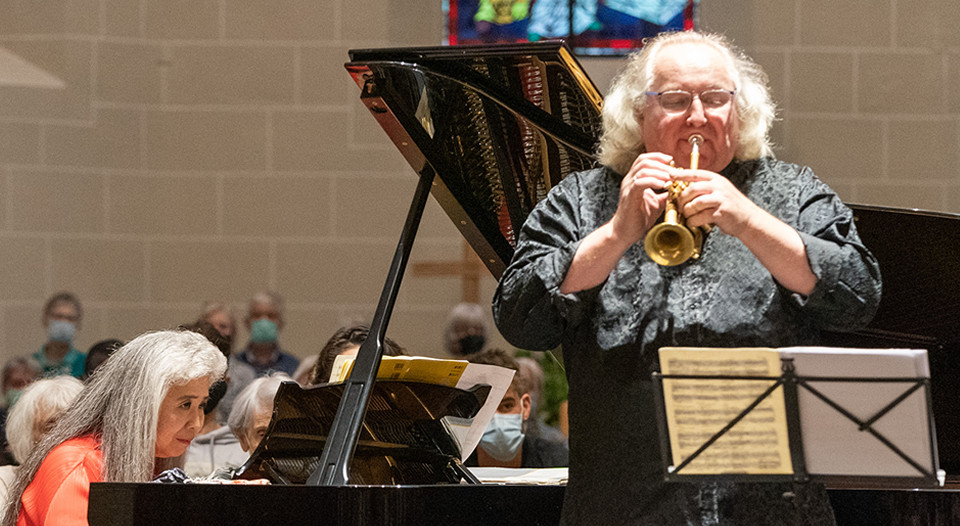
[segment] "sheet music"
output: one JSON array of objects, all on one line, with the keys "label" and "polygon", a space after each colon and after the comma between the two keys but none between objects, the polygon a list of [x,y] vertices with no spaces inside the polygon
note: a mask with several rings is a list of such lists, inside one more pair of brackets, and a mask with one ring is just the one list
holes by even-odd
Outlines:
[{"label": "sheet music", "polygon": [[[664,398],[673,466],[678,466],[754,401],[773,384],[775,380],[664,379]],[[778,388],[742,420],[681,470],[681,474],[791,474],[792,469],[782,388]],[[673,374],[780,377],[781,372],[779,353],[772,349],[756,349],[661,348],[659,354],[662,374]]]},{"label": "sheet music", "polygon": [[562,485],[568,482],[568,467],[542,468],[514,468],[492,467],[470,467],[468,468],[482,483],[504,484],[549,485]]},{"label": "sheet music", "polygon": [[[916,477],[922,475],[886,445],[808,391],[800,387],[799,393],[801,427],[807,471],[812,474],[825,475],[891,476]],[[862,349],[811,347],[781,348],[781,355],[794,359],[797,376],[871,378],[930,378],[926,350],[889,349]],[[871,426],[919,464],[935,472],[932,460],[931,437],[925,391],[919,388]],[[822,382],[810,381],[811,385],[860,419],[868,420],[912,386],[914,382]]]},{"label": "sheet music", "polygon": [[463,372],[455,387],[462,389],[468,389],[479,384],[486,384],[491,386],[491,390],[485,402],[468,427],[451,425],[451,430],[455,435],[461,445],[461,459],[466,460],[477,446],[486,428],[511,384],[515,371],[511,369],[494,365],[469,363]]},{"label": "sheet music", "polygon": [[[486,364],[477,364],[462,360],[439,359],[419,356],[383,356],[377,374],[378,379],[406,380],[450,386],[466,390],[478,385],[485,384],[491,387],[489,395],[474,418],[466,419],[447,417],[443,420],[460,446],[462,460],[468,458],[478,444],[488,424],[509,387],[515,373],[512,369]],[[344,381],[348,378],[356,356],[338,355],[332,367],[331,382]]]},{"label": "sheet music", "polygon": [[[383,356],[380,363],[377,374],[377,379],[402,380],[430,383],[452,387],[459,387],[458,383],[469,363],[465,360],[458,360],[440,359],[416,356]],[[338,355],[333,362],[330,378],[331,382],[345,382],[351,373],[356,356],[346,355]]]}]

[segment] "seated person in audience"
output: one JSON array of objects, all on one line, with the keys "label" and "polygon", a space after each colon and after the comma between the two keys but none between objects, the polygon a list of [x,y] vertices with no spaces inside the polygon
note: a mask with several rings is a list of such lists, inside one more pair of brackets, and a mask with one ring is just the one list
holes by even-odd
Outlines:
[{"label": "seated person in audience", "polygon": [[[0,409],[0,430],[5,429],[5,424],[8,412],[17,401],[24,388],[39,378],[40,372],[39,366],[32,358],[16,357],[7,361],[2,368],[2,381],[1,386],[3,397],[3,405]],[[0,466],[14,463],[15,461],[10,451],[4,434],[0,432]]]},{"label": "seated person in audience", "polygon": [[486,340],[486,321],[484,308],[477,304],[464,302],[457,305],[450,311],[444,333],[444,348],[447,354],[458,358],[478,352],[483,348]]},{"label": "seated person in audience", "polygon": [[33,356],[41,368],[41,375],[45,377],[62,375],[66,374],[79,378],[83,376],[84,371],[85,357],[84,353],[74,348],[72,343],[75,332],[79,327],[82,319],[82,307],[77,297],[68,292],[60,292],[49,298],[44,307],[42,323],[47,332],[47,341]]},{"label": "seated person in audience", "polygon": [[272,418],[274,399],[281,383],[292,378],[283,373],[275,373],[269,376],[258,378],[248,385],[238,396],[229,415],[228,424],[229,428],[238,439],[241,447],[248,455],[253,453],[266,433]]},{"label": "seated person in audience", "polygon": [[241,391],[258,376],[256,369],[240,357],[240,353],[235,354],[232,352],[237,333],[237,321],[233,309],[223,302],[212,301],[205,303],[198,320],[195,324],[206,323],[212,325],[223,339],[229,342],[228,355],[228,370],[226,375],[227,389],[214,413],[216,421],[222,425],[226,423],[234,400]]},{"label": "seated person in audience", "polygon": [[123,345],[122,341],[115,339],[108,339],[97,342],[88,350],[84,365],[84,373],[83,378],[87,379],[109,356]]},{"label": "seated person in audience", "polygon": [[233,340],[237,332],[237,324],[236,317],[233,310],[226,304],[221,302],[208,302],[204,304],[202,313],[200,319],[213,325],[220,334],[225,337]]},{"label": "seated person in audience", "polygon": [[[309,386],[329,382],[336,356],[343,355],[354,356],[358,353],[360,345],[365,341],[369,333],[369,327],[365,325],[352,325],[354,326],[340,327],[326,343],[318,355],[313,372],[308,381]],[[399,356],[407,354],[405,349],[389,338],[384,338],[383,356]]]},{"label": "seated person in audience", "polygon": [[24,357],[16,357],[7,361],[4,365],[2,371],[2,389],[4,401],[4,406],[9,410],[16,402],[25,387],[39,378],[40,372],[39,366],[34,360]]},{"label": "seated person in audience", "polygon": [[[83,382],[71,376],[65,375],[36,381],[25,389],[17,404],[10,412],[8,418],[7,438],[14,459],[19,463],[24,462],[40,439],[51,430],[53,426],[83,388]],[[16,475],[18,466],[0,466],[0,501],[5,500],[9,488],[12,484]]]},{"label": "seated person in audience", "polygon": [[[532,468],[559,467],[568,466],[568,449],[564,440],[550,439],[538,433],[537,426],[529,422],[531,411],[531,395],[522,375],[516,374],[503,397],[476,450],[465,462],[466,466]],[[516,359],[505,351],[500,349],[489,349],[468,357],[471,362],[501,366],[517,371],[519,367]]]},{"label": "seated person in audience", "polygon": [[258,376],[266,375],[272,372],[284,372],[289,376],[294,374],[299,363],[299,359],[285,352],[279,345],[278,336],[284,325],[283,312],[283,301],[280,295],[274,292],[262,292],[257,294],[251,299],[247,316],[245,320],[247,328],[250,332],[250,340],[248,344],[237,356],[237,361],[251,365]]},{"label": "seated person in audience", "polygon": [[302,386],[306,386],[310,385],[310,381],[317,362],[320,355],[311,355],[301,360],[300,364],[294,374],[293,379]]},{"label": "seated person in audience", "polygon": [[528,357],[520,357],[516,358],[519,367],[517,373],[521,383],[526,386],[531,396],[531,409],[530,416],[524,421],[528,428],[527,433],[534,432],[549,440],[567,442],[567,438],[560,429],[547,424],[543,419],[540,412],[543,407],[545,377],[543,369],[537,361]]},{"label": "seated person in audience", "polygon": [[227,363],[220,351],[201,335],[190,331],[162,331],[140,335],[113,354],[91,378],[77,398],[24,462],[9,493],[0,525],[31,524],[86,525],[90,483],[95,482],[147,482],[166,467],[163,460],[182,455],[202,425],[204,404],[211,384],[223,376]]},{"label": "seated person in audience", "polygon": [[[228,427],[218,422],[216,409],[226,393],[231,381],[228,368],[227,376],[215,382],[210,386],[208,398],[203,407],[204,418],[202,427],[187,449],[182,465],[187,476],[191,478],[226,475],[233,469],[243,464],[248,457],[241,447],[237,438]],[[231,338],[222,334],[219,329],[203,318],[185,328],[202,334],[221,351],[225,358],[230,356]]]}]

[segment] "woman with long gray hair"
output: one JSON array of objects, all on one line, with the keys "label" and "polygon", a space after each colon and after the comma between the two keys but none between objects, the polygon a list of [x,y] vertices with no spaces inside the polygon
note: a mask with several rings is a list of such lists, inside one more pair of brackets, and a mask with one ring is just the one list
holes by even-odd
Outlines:
[{"label": "woman with long gray hair", "polygon": [[118,350],[95,372],[84,389],[51,431],[37,446],[21,467],[7,500],[1,524],[5,526],[41,524],[86,524],[90,482],[143,482],[151,480],[163,466],[161,460],[181,456],[202,425],[204,404],[210,384],[224,374],[226,361],[222,353],[202,335],[187,331],[160,331],[141,335]]}]

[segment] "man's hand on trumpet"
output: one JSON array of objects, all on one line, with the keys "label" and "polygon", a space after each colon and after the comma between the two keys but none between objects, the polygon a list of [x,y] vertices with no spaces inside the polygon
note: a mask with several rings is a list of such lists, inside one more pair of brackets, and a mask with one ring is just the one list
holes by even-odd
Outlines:
[{"label": "man's hand on trumpet", "polygon": [[679,194],[678,202],[679,208],[686,221],[688,227],[716,226],[725,233],[739,238],[744,229],[750,228],[751,219],[763,214],[763,210],[741,192],[725,176],[704,170],[679,170],[674,176],[675,180],[688,183],[687,188]]},{"label": "man's hand on trumpet", "polygon": [[649,230],[657,221],[665,208],[668,195],[665,190],[679,170],[669,165],[673,157],[662,153],[645,153],[638,157],[621,181],[617,208],[611,220],[582,239],[572,262],[560,287],[561,293],[567,294],[591,288],[605,281],[626,250],[644,238]]},{"label": "man's hand on trumpet", "polygon": [[738,190],[726,177],[712,172],[700,170],[682,170],[674,176],[676,180],[686,181],[690,184],[680,195],[678,201],[688,227],[715,225],[725,233],[735,237],[744,243],[780,284],[790,290],[804,294],[810,294],[818,279],[812,272],[807,261],[805,246],[796,230],[757,205]]},{"label": "man's hand on trumpet", "polygon": [[641,240],[655,223],[663,212],[668,195],[665,189],[679,170],[671,166],[672,157],[662,153],[644,153],[639,156],[621,182],[617,209],[611,222],[613,234],[628,242],[627,246]]}]

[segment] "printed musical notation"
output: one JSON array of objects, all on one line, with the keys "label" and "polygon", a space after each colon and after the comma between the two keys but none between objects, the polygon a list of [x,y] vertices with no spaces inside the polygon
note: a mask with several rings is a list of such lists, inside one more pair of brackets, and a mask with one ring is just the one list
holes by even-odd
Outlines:
[{"label": "printed musical notation", "polygon": [[[663,389],[673,466],[679,466],[767,391],[780,375],[781,364],[778,351],[774,349],[737,349],[661,348],[659,354],[662,374],[669,375],[768,377],[772,379],[663,378]],[[736,474],[791,474],[792,469],[787,430],[787,422],[782,388],[778,387],[719,438],[682,469],[682,473],[692,475]]]}]

